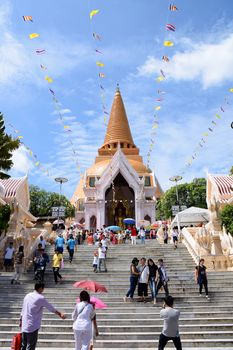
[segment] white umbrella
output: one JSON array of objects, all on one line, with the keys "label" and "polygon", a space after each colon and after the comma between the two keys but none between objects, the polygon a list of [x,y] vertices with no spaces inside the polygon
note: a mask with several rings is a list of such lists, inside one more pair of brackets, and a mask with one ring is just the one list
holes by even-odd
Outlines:
[{"label": "white umbrella", "polygon": [[64,224],[64,221],[61,219],[58,220],[57,218],[53,223],[54,224]]},{"label": "white umbrella", "polygon": [[178,225],[178,221],[181,226],[189,225],[194,224],[194,225],[199,223],[208,222],[209,220],[209,214],[208,209],[206,209],[195,207],[191,207],[186,209],[185,210],[178,213],[175,217],[171,224],[172,227],[176,225]]},{"label": "white umbrella", "polygon": [[139,220],[138,223],[141,227],[142,226],[146,227],[150,225],[150,221],[146,220]]}]

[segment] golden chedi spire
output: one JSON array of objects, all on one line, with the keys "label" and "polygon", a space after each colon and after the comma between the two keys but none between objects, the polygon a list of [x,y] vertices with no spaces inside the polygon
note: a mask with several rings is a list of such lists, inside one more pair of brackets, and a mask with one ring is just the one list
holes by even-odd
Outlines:
[{"label": "golden chedi spire", "polygon": [[134,144],[127,117],[124,105],[119,88],[119,86],[117,86],[117,87],[112,106],[108,124],[103,146],[107,144],[120,143],[130,144],[131,146],[134,145]]}]

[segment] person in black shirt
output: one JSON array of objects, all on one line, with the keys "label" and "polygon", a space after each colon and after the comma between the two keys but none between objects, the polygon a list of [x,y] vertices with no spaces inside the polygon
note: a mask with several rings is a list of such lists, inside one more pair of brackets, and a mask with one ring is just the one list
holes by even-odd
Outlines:
[{"label": "person in black shirt", "polygon": [[199,264],[195,269],[195,280],[199,285],[199,292],[200,296],[202,295],[202,291],[203,285],[204,285],[206,296],[206,297],[209,301],[208,290],[208,284],[207,277],[206,268],[204,265],[204,259],[200,259]]},{"label": "person in black shirt", "polygon": [[156,286],[158,279],[158,267],[151,258],[149,260],[148,258],[149,276],[149,285],[151,290],[152,300],[153,304],[156,304]]}]

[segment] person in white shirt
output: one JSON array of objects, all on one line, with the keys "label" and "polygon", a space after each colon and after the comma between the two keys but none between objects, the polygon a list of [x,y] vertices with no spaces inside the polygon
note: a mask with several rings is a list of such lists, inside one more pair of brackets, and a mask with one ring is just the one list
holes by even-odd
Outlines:
[{"label": "person in white shirt", "polygon": [[[92,321],[94,321],[96,316],[93,306],[90,302],[90,294],[86,291],[82,291],[79,296],[80,302],[76,304],[75,308],[72,314],[72,320],[74,321],[73,326],[75,341],[75,350],[89,350],[90,345],[92,338]],[[98,330],[96,321],[94,323],[96,334],[98,336]]]},{"label": "person in white shirt", "polygon": [[39,243],[41,243],[42,247],[42,249],[45,249],[46,245],[46,241],[41,234],[40,238]]},{"label": "person in white shirt", "polygon": [[102,246],[102,243],[99,243],[98,254],[98,269],[100,273],[101,271],[101,267],[103,263],[104,271],[105,272],[107,272],[106,261],[106,248]]},{"label": "person in white shirt", "polygon": [[11,269],[13,266],[13,260],[15,249],[13,247],[13,242],[10,242],[8,247],[6,248],[4,256],[4,261],[5,271],[7,272],[9,267]]},{"label": "person in white shirt", "polygon": [[144,227],[141,227],[139,233],[139,235],[141,239],[141,244],[145,244],[146,233],[145,232]]},{"label": "person in white shirt", "polygon": [[174,298],[171,296],[167,296],[166,298],[165,296],[163,308],[160,312],[160,316],[164,321],[163,329],[160,335],[159,340],[158,350],[164,350],[164,349],[166,345],[169,340],[172,340],[174,345],[177,350],[182,350],[182,346],[179,334],[179,323],[178,325],[180,315],[180,311],[174,308],[173,309]]},{"label": "person in white shirt", "polygon": [[149,272],[149,268],[146,264],[146,260],[145,258],[141,258],[140,261],[140,265],[138,271],[139,269],[140,275],[138,285],[138,290],[139,302],[142,301],[146,302],[146,298],[148,295],[148,290]]},{"label": "person in white shirt", "polygon": [[178,229],[177,227],[174,227],[172,231],[172,236],[174,247],[174,249],[177,249],[178,239],[179,234]]}]

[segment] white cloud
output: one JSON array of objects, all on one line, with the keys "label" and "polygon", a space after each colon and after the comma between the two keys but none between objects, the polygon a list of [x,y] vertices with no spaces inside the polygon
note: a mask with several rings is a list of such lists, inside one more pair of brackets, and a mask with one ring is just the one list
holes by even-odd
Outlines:
[{"label": "white cloud", "polygon": [[28,154],[28,152],[25,147],[25,146],[21,145],[18,149],[13,152],[12,159],[14,165],[13,166],[11,170],[11,175],[15,176],[19,176],[27,174],[29,171],[34,169],[34,165]]},{"label": "white cloud", "polygon": [[92,110],[87,110],[83,112],[84,115],[89,116],[90,116],[90,117],[95,115],[96,113],[96,111]]},{"label": "white cloud", "polygon": [[65,109],[59,109],[59,111],[57,111],[57,110],[52,112],[52,115],[57,115],[61,114],[62,115],[71,113],[71,110],[67,108],[63,108]]},{"label": "white cloud", "polygon": [[[202,84],[204,88],[220,85],[224,82],[232,81],[233,77],[233,55],[230,54],[233,52],[233,33],[215,43],[208,43],[200,42],[196,44],[190,43],[190,39],[186,39],[187,45],[190,47],[183,52],[176,52],[171,58],[170,62],[164,65],[161,60],[151,56],[149,56],[143,65],[138,68],[138,74],[141,76],[150,76],[156,73],[164,66],[164,69],[169,78],[178,81],[182,80],[184,81],[199,80]],[[184,43],[185,38],[181,38],[180,42]]]}]

